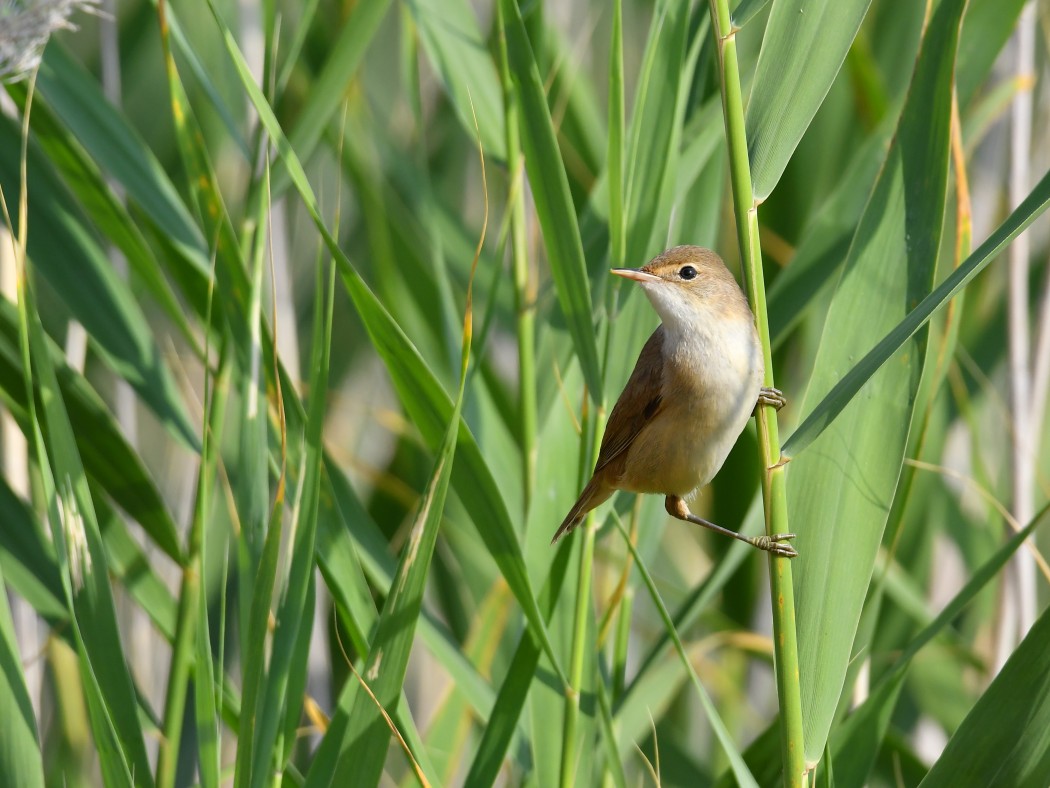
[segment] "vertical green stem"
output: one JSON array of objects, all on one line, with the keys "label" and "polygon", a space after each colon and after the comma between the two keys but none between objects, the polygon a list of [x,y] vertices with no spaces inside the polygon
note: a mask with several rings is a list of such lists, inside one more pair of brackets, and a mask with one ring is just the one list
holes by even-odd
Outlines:
[{"label": "vertical green stem", "polygon": [[[609,204],[610,262],[615,267],[624,266],[626,251],[626,221],[624,207],[623,180],[624,139],[625,129],[622,18],[622,0],[614,0],[610,48],[609,77],[608,122],[609,132],[607,152]],[[627,649],[630,634],[633,594],[633,588],[629,586],[621,602],[613,652],[612,700],[616,701],[622,696],[625,685]],[[610,289],[608,301],[611,316],[619,287],[615,282]],[[606,348],[607,359],[612,328],[610,325]]]},{"label": "vertical green stem", "polygon": [[[773,386],[771,352],[757,214],[750,173],[735,33],[731,23],[728,0],[710,0],[711,14],[719,55],[724,116],[729,154],[734,210],[748,297],[754,312],[765,359],[764,385]],[[782,752],[785,786],[797,786],[806,784],[800,688],[792,578],[790,560],[769,555],[774,640],[774,659],[781,718]],[[761,463],[764,467],[763,484],[767,534],[788,532],[784,469],[781,464],[780,443],[776,413],[771,407],[759,408],[757,419]]]},{"label": "vertical green stem", "polygon": [[193,551],[183,571],[175,637],[165,703],[164,734],[159,750],[156,781],[158,788],[171,788],[175,783],[181,732],[183,727],[189,675],[194,656],[197,624],[196,617],[199,607],[200,580],[199,553]]},{"label": "vertical green stem", "polygon": [[[560,785],[567,786],[575,785],[574,772],[576,761],[576,736],[579,713],[579,697],[583,674],[585,651],[589,644],[586,637],[591,599],[591,583],[595,537],[593,513],[585,521],[581,548],[568,687],[566,691]],[[616,0],[614,7],[610,60],[608,168],[609,172],[610,254],[613,265],[623,265],[626,234],[623,201],[623,160],[624,108],[622,44],[622,10],[620,0]],[[591,467],[597,455],[605,424],[604,404],[596,412],[592,446],[587,467]],[[606,331],[604,360],[607,364],[613,333],[611,324]],[[614,313],[617,288],[613,287],[608,292],[609,316]],[[604,403],[604,392],[596,392],[595,401]]]},{"label": "vertical green stem", "polygon": [[621,601],[614,643],[612,677],[612,698],[615,703],[623,697],[626,684],[626,670],[632,618],[634,590],[633,586],[628,586]]},{"label": "vertical green stem", "polygon": [[574,616],[572,646],[568,675],[569,682],[565,692],[564,717],[560,783],[563,788],[570,788],[576,784],[575,773],[577,757],[576,743],[579,714],[579,703],[587,643],[586,633],[590,618],[591,582],[595,536],[596,530],[591,514],[578,538],[582,538],[580,553],[578,581]]},{"label": "vertical green stem", "polygon": [[622,0],[615,0],[613,11],[609,74],[609,131],[607,151],[609,206],[610,259],[613,266],[623,266],[626,252],[626,222],[624,209],[623,182],[624,135],[625,129],[623,63],[622,18]]},{"label": "vertical green stem", "polygon": [[[189,675],[201,653],[199,639],[201,626],[207,627],[207,601],[202,599],[201,584],[205,571],[205,532],[209,502],[210,481],[215,471],[217,459],[216,439],[221,437],[226,401],[227,383],[215,384],[209,372],[205,381],[205,407],[201,457],[194,514],[187,539],[187,558],[184,567],[165,705],[164,736],[159,749],[156,781],[158,788],[171,788],[175,783],[181,732],[183,727]],[[205,693],[213,693],[211,668],[197,663],[194,678],[197,685],[206,681]],[[202,784],[209,784],[205,771],[210,765],[202,763]],[[211,323],[211,307],[210,302],[206,324]]]},{"label": "vertical green stem", "polygon": [[524,187],[524,163],[521,156],[519,124],[519,107],[511,79],[501,6],[497,3],[498,15],[500,71],[504,102],[505,124],[506,160],[510,182],[508,204],[511,214],[510,233],[518,347],[519,383],[519,441],[523,459],[523,496],[526,513],[529,507],[535,476],[537,417],[535,382],[535,315],[536,287],[535,278],[530,276],[526,237]]}]

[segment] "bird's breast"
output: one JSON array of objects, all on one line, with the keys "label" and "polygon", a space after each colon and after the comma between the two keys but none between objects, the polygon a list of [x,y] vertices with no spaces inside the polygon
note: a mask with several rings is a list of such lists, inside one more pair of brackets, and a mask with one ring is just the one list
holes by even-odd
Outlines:
[{"label": "bird's breast", "polygon": [[684,495],[709,482],[720,468],[753,411],[761,385],[763,373],[761,350],[752,323],[741,320],[719,324],[715,332],[693,331],[679,336],[669,332],[664,341],[664,374],[662,384],[662,408],[658,417],[640,434],[627,459],[627,474],[644,483],[631,485],[640,491]]}]

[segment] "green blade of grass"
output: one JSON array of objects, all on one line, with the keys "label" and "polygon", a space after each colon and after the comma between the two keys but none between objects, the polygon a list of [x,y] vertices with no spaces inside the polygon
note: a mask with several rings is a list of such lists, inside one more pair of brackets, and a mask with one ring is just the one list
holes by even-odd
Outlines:
[{"label": "green blade of grass", "polygon": [[163,14],[165,29],[162,34],[166,40],[170,36],[181,59],[185,63],[205,96],[221,120],[224,129],[240,154],[246,160],[250,160],[251,152],[243,135],[243,129],[240,119],[240,109],[229,106],[224,94],[217,85],[210,68],[203,61],[195,45],[190,43],[178,20],[177,10],[171,4],[161,0],[150,0],[151,5],[157,10],[158,15]]},{"label": "green blade of grass", "polygon": [[[329,460],[326,464],[326,498],[330,493],[336,511],[331,519],[323,520],[318,534],[317,557],[319,566],[334,596],[342,601],[355,596],[350,580],[356,571],[363,571],[361,591],[367,591],[369,582],[375,586],[383,597],[389,595],[396,570],[396,564],[381,531],[356,496],[342,472]],[[418,627],[421,639],[454,679],[458,691],[466,697],[477,717],[487,719],[493,708],[494,692],[475,667],[465,659],[459,645],[438,618],[424,606]],[[371,632],[376,616],[370,593],[360,598],[369,600],[371,612],[357,617],[365,633]],[[362,639],[363,651],[367,646],[367,639]],[[355,609],[363,610],[363,604]]]},{"label": "green blade of grass", "polygon": [[[20,500],[4,485],[0,483],[0,513],[9,527],[0,529],[0,557],[8,582],[44,619],[48,621],[75,646],[75,638],[69,634],[70,614],[65,601],[57,554],[49,538],[43,535],[40,524]],[[127,528],[126,522],[106,505],[105,499],[96,494],[93,487],[93,497],[111,579],[123,586],[125,592],[149,616],[151,623],[166,641],[172,642],[176,636],[177,602],[162,579],[156,574],[147,555]],[[231,693],[229,679],[224,679],[222,709],[228,720],[235,722],[239,712],[239,699]],[[215,689],[216,685],[213,680],[203,685]]]},{"label": "green blade of grass", "polygon": [[[489,719],[477,748],[464,784],[468,786],[490,786],[495,782],[519,724],[519,720],[534,679],[542,651],[532,638],[526,635],[521,638],[508,666],[506,676],[500,687]],[[545,619],[549,621],[554,612],[556,602],[565,579],[571,553],[567,548],[557,551],[546,582],[542,588],[539,602]]]},{"label": "green blade of grass", "polygon": [[[0,511],[9,527],[0,530],[0,560],[10,586],[31,605],[40,616],[61,629],[69,620],[57,556],[49,537],[44,535],[40,523],[6,484],[0,483]],[[126,528],[125,523],[106,506],[103,499],[96,498],[97,513],[111,577],[124,585],[127,592],[150,616],[152,623],[164,637],[170,640],[174,634],[176,606],[170,592],[149,565],[148,560]]]},{"label": "green blade of grass", "polygon": [[[301,693],[288,692],[289,685],[297,677],[305,677],[305,665],[295,665],[296,649],[305,636],[308,642],[313,620],[313,604],[307,606],[315,565],[315,548],[323,462],[323,434],[331,355],[331,338],[335,283],[333,264],[326,284],[320,269],[317,276],[315,318],[310,366],[312,371],[308,389],[311,393],[306,434],[306,468],[300,493],[300,501],[293,516],[291,565],[277,612],[277,622],[266,679],[263,701],[254,743],[255,759],[252,771],[255,785],[260,785],[268,773],[266,766],[275,756],[278,732],[282,722],[285,740],[295,742],[294,727],[299,722]],[[281,757],[275,768],[283,771],[285,753],[278,753]],[[292,731],[287,728],[288,717],[292,717]],[[287,711],[281,714],[286,703]]]},{"label": "green blade of grass", "polygon": [[132,678],[122,650],[104,550],[86,477],[63,403],[34,301],[22,276],[19,302],[21,347],[27,392],[39,394],[40,411],[34,406],[30,410],[31,442],[36,450],[62,582],[72,623],[80,671],[103,776],[109,785],[131,785],[133,773],[138,785],[153,786]]},{"label": "green blade of grass", "polygon": [[[29,223],[36,230],[29,236],[29,254],[39,272],[89,333],[93,347],[116,374],[128,382],[171,432],[187,446],[195,449],[199,444],[171,372],[157,344],[144,314],[128,285],[117,276],[106,254],[82,219],[78,209],[57,180],[50,165],[34,145],[28,152],[29,191],[32,195],[28,208]],[[0,124],[0,184],[10,187],[19,181],[19,149],[17,128],[8,120]]]},{"label": "green blade of grass", "polygon": [[[697,29],[691,32],[689,4],[671,1],[659,3],[654,11],[656,18],[650,30],[638,84],[627,142],[628,148],[624,207],[626,214],[625,264],[638,267],[665,247],[668,219],[671,208],[669,201],[661,198],[678,178],[678,163],[683,120],[700,45],[707,40],[708,17],[703,16]],[[689,47],[689,33],[693,33],[694,47]]]},{"label": "green blade of grass", "polygon": [[233,338],[234,357],[242,370],[250,369],[252,335],[249,299],[252,288],[244,262],[246,258],[229,216],[209,154],[204,143],[205,136],[191,106],[171,52],[169,29],[166,13],[167,5],[162,3],[158,8],[169,98],[174,125],[174,135],[185,172],[186,188],[208,244],[204,267],[215,281],[214,288],[221,296],[215,299],[208,295],[198,301],[213,306],[217,323],[226,323]]},{"label": "green blade of grass", "polygon": [[[73,111],[61,121],[38,99],[38,105],[34,108],[32,132],[35,140],[87,216],[105,238],[122,252],[135,278],[143,283],[169,320],[176,326],[182,339],[199,354],[199,348],[185,311],[167,282],[158,260],[149,246],[143,233],[134,222],[123,202],[118,199],[96,164],[88,155],[80,141],[82,137],[93,137],[101,132],[93,122],[96,118]],[[73,68],[63,74],[63,79],[77,80],[94,85],[92,81],[81,77],[79,69]],[[194,283],[204,283],[200,270],[193,267]],[[172,267],[179,267],[178,255],[172,255]],[[23,99],[10,86],[9,90],[20,103]],[[89,89],[77,83],[76,89],[90,93]],[[190,287],[186,293],[192,297],[197,292]]]},{"label": "green blade of grass", "polygon": [[747,141],[756,201],[761,202],[773,191],[795,149],[831,87],[872,0],[777,0],[772,6],[764,35],[746,115]]},{"label": "green blade of grass", "polygon": [[[909,343],[894,363],[883,370],[862,399],[855,400],[813,451],[798,455],[787,468],[789,519],[798,534],[795,587],[798,603],[799,661],[807,763],[816,763],[823,752],[842,688],[862,607],[904,457],[914,401],[924,366],[926,345],[924,335]],[[956,46],[964,1],[943,2],[929,25],[894,142],[862,216],[827,318],[804,406],[833,385],[858,351],[893,324],[931,289],[942,226],[947,186],[950,114]],[[903,260],[904,264],[888,268],[886,258]]]},{"label": "green blade of grass", "polygon": [[[358,528],[370,518],[339,469],[327,457],[322,500],[326,502],[320,509],[316,548],[317,562],[334,601],[339,619],[350,635],[350,643],[343,647],[343,652],[351,643],[356,654],[367,654],[379,615],[368,578],[368,559],[359,560],[357,549],[347,533]],[[422,637],[437,658],[442,662],[483,719],[492,705],[479,698],[485,691],[478,686],[484,683],[471,666],[465,664],[455,646],[438,642],[442,637],[431,614],[424,609],[419,624]],[[391,714],[395,725],[417,757],[424,774],[437,774],[427,755],[410,712],[410,708],[402,691],[400,701]],[[332,718],[336,726],[345,727],[355,688],[349,683],[344,685],[339,704],[343,711]],[[385,595],[389,595],[395,570],[373,576]],[[334,761],[322,768],[330,775],[337,753],[334,746],[329,754]],[[341,738],[341,733],[335,732],[333,740]],[[385,551],[384,558],[393,560]]]},{"label": "green blade of grass", "polygon": [[1004,248],[1050,207],[1050,172],[1047,172],[1025,199],[1010,215],[972,254],[939,285],[925,297],[864,356],[848,370],[820,402],[810,410],[809,414],[783,445],[786,456],[798,455],[835,422],[843,410],[879,369],[942,308],[1000,254]]},{"label": "green blade of grass", "polygon": [[744,762],[709,695],[701,684],[653,580],[622,522],[614,512],[614,521],[634,560],[636,570],[642,578],[676,650],[691,679],[709,722],[724,752],[728,758],[735,778],[740,786],[758,786]]},{"label": "green blade of grass", "polygon": [[[640,661],[636,676],[627,688],[616,710],[615,719],[619,726],[621,746],[624,752],[639,737],[643,736],[650,724],[644,712],[645,707],[657,705],[656,699],[670,690],[667,678],[660,669],[661,662],[666,664],[674,648],[670,631],[665,629],[652,644],[646,654]],[[679,607],[672,620],[675,631],[684,631],[693,626],[699,617],[712,603],[751,553],[752,547],[741,542],[731,545],[716,567],[686,598]],[[760,497],[756,495],[740,528],[740,533],[750,535],[759,533],[762,528],[762,506]],[[668,665],[668,670],[678,671]]]},{"label": "green blade of grass", "polygon": [[[95,391],[83,377],[65,364],[63,352],[49,339],[47,345],[77,445],[90,479],[130,516],[140,523],[154,544],[177,563],[181,564],[184,559],[176,525],[153,479],[122,433],[112,414]],[[31,433],[17,345],[17,316],[15,306],[0,298],[0,391],[6,406],[27,436]]]},{"label": "green blade of grass", "polygon": [[733,28],[738,30],[742,28],[770,2],[770,0],[742,0],[732,13],[732,24]]},{"label": "green blade of grass", "polygon": [[572,202],[563,160],[560,154],[542,81],[517,3],[512,0],[499,0],[498,8],[502,23],[498,34],[505,36],[511,73],[520,103],[521,140],[526,168],[559,302],[591,395],[597,401],[601,398],[602,380],[593,325],[590,290],[576,210]]},{"label": "green blade of grass", "polygon": [[206,378],[205,414],[204,421],[207,430],[202,440],[202,453],[192,528],[198,529],[190,537],[189,550],[196,553],[197,569],[202,588],[197,597],[199,607],[196,618],[194,680],[194,718],[198,747],[198,773],[202,788],[219,788],[221,765],[221,720],[219,716],[220,692],[216,687],[216,673],[222,678],[222,671],[216,671],[213,654],[209,604],[205,581],[213,550],[219,555],[227,554],[227,538],[220,542],[213,534],[213,521],[208,518],[220,455],[220,449],[225,422],[231,368],[223,346],[218,359],[216,376]]},{"label": "green blade of grass", "polygon": [[486,47],[473,10],[465,0],[412,0],[406,4],[418,29],[421,42],[431,64],[437,73],[456,110],[456,114],[466,133],[473,137],[475,118],[486,154],[502,159],[505,155],[503,116],[500,99],[500,86],[492,58]]},{"label": "green blade of grass", "polygon": [[[439,708],[428,725],[426,745],[440,779],[446,784],[453,783],[460,771],[460,766],[466,762],[467,749],[471,741],[470,734],[476,720],[468,698],[460,692],[457,681],[453,691],[446,693]],[[464,656],[480,671],[489,672],[498,653],[497,645],[506,633],[511,611],[509,591],[503,583],[494,583],[489,592],[482,600],[472,618],[467,636],[462,647]],[[488,721],[487,712],[482,719]]]},{"label": "green blade of grass", "polygon": [[0,569],[4,574],[7,585],[35,610],[43,619],[53,624],[65,619],[68,614],[53,544],[44,532],[38,519],[23,501],[13,492],[4,479],[0,479],[0,519],[6,526],[0,529]]},{"label": "green blade of grass", "polygon": [[969,0],[959,44],[957,83],[960,107],[964,109],[988,77],[988,73],[1004,45],[1016,28],[1018,18],[1026,0]]},{"label": "green blade of grass", "polygon": [[[920,785],[930,787],[970,784],[1042,787],[1050,781],[1050,651],[1046,647],[1050,634],[1050,607],[1044,611],[949,741],[946,747]],[[1022,540],[1014,539],[1011,546],[1016,550]]]},{"label": "green blade of grass", "polygon": [[930,788],[968,784],[1036,787],[1047,785],[1050,777],[1050,651],[1045,647],[1050,633],[1050,610],[1045,610],[950,740],[940,757],[919,785]]},{"label": "green blade of grass", "polygon": [[[240,79],[285,164],[305,206],[339,268],[340,274],[376,349],[386,365],[404,405],[430,445],[436,446],[453,407],[450,399],[397,324],[368,287],[321,219],[315,195],[296,156],[265,99],[254,82],[230,31],[212,6],[213,17],[222,32],[228,53],[236,65]],[[519,543],[495,480],[466,424],[460,423],[457,453],[461,461],[454,464],[451,482],[472,517],[472,521],[522,607],[533,635],[554,663],[560,679],[564,677],[550,644],[531,586]]]},{"label": "green blade of grass", "polygon": [[605,748],[605,764],[607,775],[616,788],[626,788],[627,784],[620,753],[617,748],[616,736],[614,730],[608,693],[605,683],[599,680],[596,685],[596,691],[598,700],[600,729],[602,742]]},{"label": "green blade of grass", "polygon": [[[36,721],[21,665],[21,659],[6,593],[0,593],[0,716],[5,722],[0,728],[0,772],[10,784],[35,788],[42,788],[44,784],[43,760],[36,733]],[[3,573],[0,569],[0,590],[5,588]]]},{"label": "green blade of grass", "polygon": [[[237,788],[254,788],[264,776],[255,769],[257,727],[262,721],[259,713],[265,692],[270,613],[279,570],[278,561],[284,526],[288,466],[286,424],[282,422],[277,426],[282,432],[280,441],[279,474],[271,501],[269,418],[262,332],[263,261],[268,247],[266,205],[260,200],[256,217],[247,326],[250,338],[246,370],[238,380],[240,403],[237,421],[238,443],[238,474],[234,484],[234,495],[239,527],[237,553],[238,580],[240,591],[241,646],[243,663],[243,705],[236,760],[235,781]],[[272,751],[265,751],[266,758],[272,757]],[[263,176],[268,178],[268,167]]]},{"label": "green blade of grass", "polygon": [[[311,84],[311,90],[289,134],[289,141],[299,160],[305,161],[310,158],[334,115],[344,104],[347,88],[390,5],[392,0],[362,0],[355,4],[339,35],[327,50],[330,54],[317,77]],[[281,195],[291,184],[287,167],[283,165],[274,168],[272,190],[274,199]]]},{"label": "green blade of grass", "polygon": [[123,186],[129,199],[139,206],[156,224],[188,263],[196,266],[198,276],[204,277],[209,267],[206,242],[160,162],[131,125],[104,96],[98,83],[60,46],[49,47],[41,67],[39,89],[49,108],[102,170]]},{"label": "green blade of grass", "polygon": [[972,573],[964,586],[941,611],[907,645],[889,670],[881,676],[871,693],[861,706],[854,710],[832,737],[835,764],[834,769],[847,785],[866,783],[878,749],[885,737],[902,683],[916,655],[936,637],[957,621],[967,606],[996,578],[1012,556],[1031,538],[1050,512],[1050,508],[1045,508]]},{"label": "green blade of grass", "polygon": [[[441,521],[452,468],[462,405],[462,391],[453,410],[452,419],[436,460],[433,474],[421,501],[413,529],[402,555],[390,594],[383,607],[362,673],[362,680],[367,681],[370,692],[363,691],[356,679],[350,679],[353,697],[345,724],[339,727],[333,720],[332,733],[341,732],[340,736],[327,735],[318,752],[315,764],[329,764],[328,754],[333,751],[338,753],[330,772],[312,767],[307,785],[343,784],[378,785],[386,759],[387,745],[391,732],[380,709],[393,709],[398,702],[422,602],[422,595]],[[341,702],[338,714],[348,707]]]}]

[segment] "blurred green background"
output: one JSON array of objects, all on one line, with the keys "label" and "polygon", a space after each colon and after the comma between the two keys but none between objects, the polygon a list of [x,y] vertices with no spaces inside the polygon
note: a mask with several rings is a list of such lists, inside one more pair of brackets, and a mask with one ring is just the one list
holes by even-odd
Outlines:
[{"label": "blurred green background", "polygon": [[[1050,3],[1039,1],[746,0],[731,7],[747,146],[726,142],[726,76],[708,3],[467,0],[139,3],[128,0],[77,13],[46,48],[36,77],[6,78],[0,109],[0,182],[12,234],[0,230],[0,392],[5,466],[0,501],[0,782],[12,785],[634,785],[797,784],[783,769],[766,556],[667,518],[660,498],[621,495],[555,548],[548,541],[589,475],[604,422],[657,318],[644,298],[606,273],[683,242],[715,248],[743,278],[731,161],[742,161],[757,199],[773,376],[790,401],[778,418],[786,452],[787,522],[802,556],[793,563],[804,753],[811,780],[826,785],[1046,785],[1050,780],[1050,627],[1046,533],[1015,539],[1050,500],[1047,392],[1050,375],[1050,151]],[[764,526],[757,430],[750,424],[720,473],[691,508],[714,522],[754,534]],[[0,58],[17,31],[30,2],[0,10]]]}]

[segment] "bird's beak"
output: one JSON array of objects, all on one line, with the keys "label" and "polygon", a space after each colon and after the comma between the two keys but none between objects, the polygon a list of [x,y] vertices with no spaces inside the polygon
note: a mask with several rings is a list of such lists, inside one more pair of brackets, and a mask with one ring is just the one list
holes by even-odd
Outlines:
[{"label": "bird's beak", "polygon": [[640,282],[647,282],[659,280],[659,277],[642,269],[624,268],[615,268],[610,270],[612,274],[628,279]]}]

